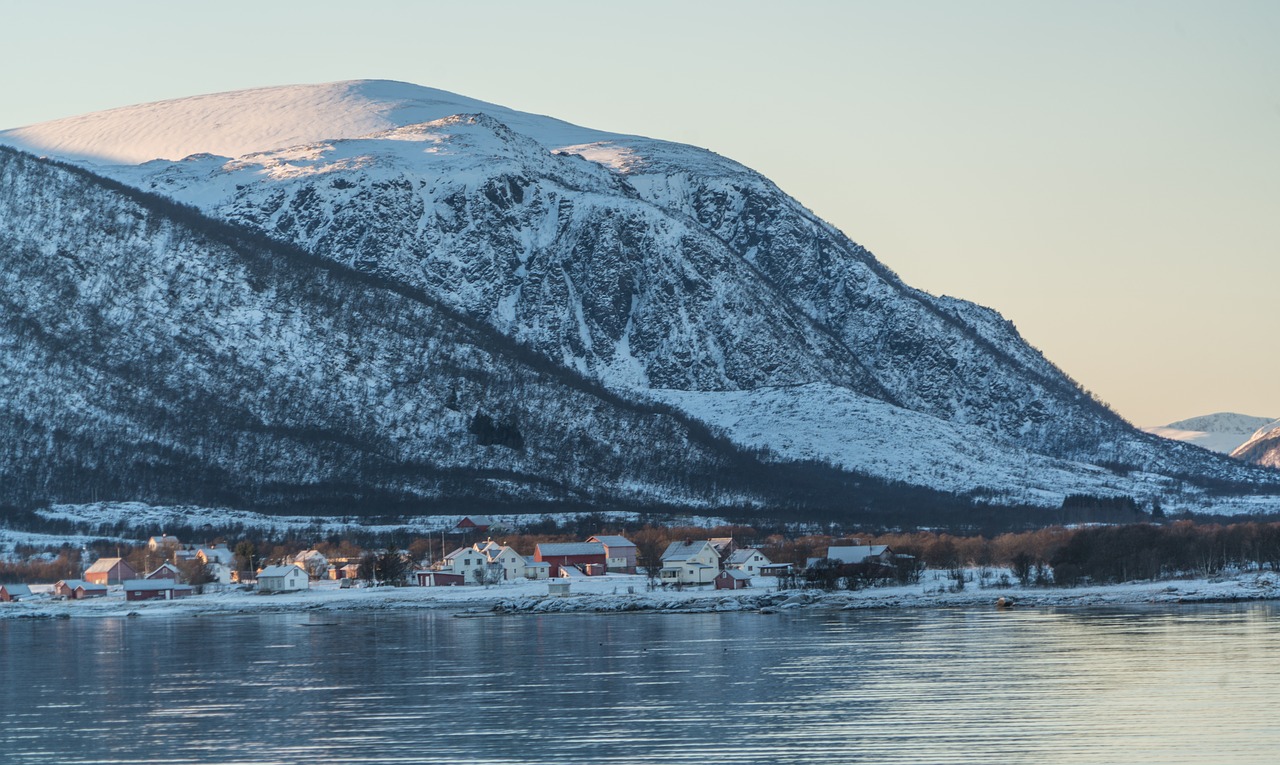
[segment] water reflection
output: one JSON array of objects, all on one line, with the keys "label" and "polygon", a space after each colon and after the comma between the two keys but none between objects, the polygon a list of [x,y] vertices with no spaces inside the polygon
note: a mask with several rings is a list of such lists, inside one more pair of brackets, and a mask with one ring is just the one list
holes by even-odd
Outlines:
[{"label": "water reflection", "polygon": [[7,763],[490,763],[1108,763],[1273,762],[1280,731],[1266,711],[1280,688],[1271,604],[1170,610],[817,612],[784,614],[574,615],[460,618],[436,612],[310,613],[207,618],[0,621],[0,761]]}]

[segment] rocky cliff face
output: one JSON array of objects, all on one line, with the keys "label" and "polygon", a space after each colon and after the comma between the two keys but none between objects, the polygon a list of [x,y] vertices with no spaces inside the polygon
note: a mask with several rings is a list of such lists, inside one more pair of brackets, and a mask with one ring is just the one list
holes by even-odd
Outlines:
[{"label": "rocky cliff face", "polygon": [[762,504],[779,498],[742,482],[716,478],[768,468],[671,412],[620,398],[439,304],[432,297],[205,219],[192,211],[105,184],[92,176],[0,148],[0,359],[0,439],[0,502],[83,501],[102,498],[359,512],[447,501],[689,507]]}]

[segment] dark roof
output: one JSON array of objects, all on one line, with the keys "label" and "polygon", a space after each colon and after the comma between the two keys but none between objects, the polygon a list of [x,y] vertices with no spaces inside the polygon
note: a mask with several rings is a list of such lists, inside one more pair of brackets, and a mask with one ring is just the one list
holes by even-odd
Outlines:
[{"label": "dark roof", "polygon": [[590,555],[605,555],[604,545],[597,542],[584,542],[580,543],[541,543],[536,546],[541,556],[567,556]]}]

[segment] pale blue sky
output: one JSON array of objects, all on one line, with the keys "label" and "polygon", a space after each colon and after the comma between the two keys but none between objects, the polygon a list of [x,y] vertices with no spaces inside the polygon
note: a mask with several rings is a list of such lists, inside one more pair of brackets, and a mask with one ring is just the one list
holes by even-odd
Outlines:
[{"label": "pale blue sky", "polygon": [[646,2],[247,2],[228,0],[203,6],[168,2],[6,3],[0,128],[134,103],[256,86],[362,78],[397,78],[599,128],[697,144],[745,162],[871,250],[913,286],[976,301],[999,310],[1056,363],[1139,425],[1226,410],[1280,418],[1280,324],[1272,309],[1280,277],[1280,2]]}]

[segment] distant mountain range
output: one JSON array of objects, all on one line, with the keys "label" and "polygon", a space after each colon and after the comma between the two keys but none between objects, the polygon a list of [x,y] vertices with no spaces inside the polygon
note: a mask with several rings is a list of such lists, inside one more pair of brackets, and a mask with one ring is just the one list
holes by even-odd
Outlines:
[{"label": "distant mountain range", "polygon": [[1217,413],[1179,421],[1162,426],[1155,426],[1144,428],[1147,432],[1166,438],[1191,443],[1216,452],[1230,454],[1246,442],[1260,429],[1274,422],[1274,418],[1252,416],[1233,413]]},{"label": "distant mountain range", "polygon": [[1136,430],[1095,400],[990,309],[912,289],[870,254],[755,172],[704,149],[583,128],[405,82],[357,81],[243,91],[129,107],[0,133],[3,188],[0,204],[0,370],[13,393],[0,400],[0,437],[15,447],[0,457],[5,502],[116,499],[279,508],[317,505],[334,512],[461,504],[747,510],[809,514],[910,505],[1060,505],[1067,495],[1130,496],[1174,510],[1280,510],[1280,474]]}]

